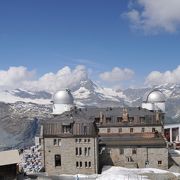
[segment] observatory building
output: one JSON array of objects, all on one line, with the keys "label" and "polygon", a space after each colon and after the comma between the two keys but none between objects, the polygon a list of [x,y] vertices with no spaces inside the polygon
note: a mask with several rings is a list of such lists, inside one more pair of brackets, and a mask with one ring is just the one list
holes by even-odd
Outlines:
[{"label": "observatory building", "polygon": [[143,98],[142,108],[148,109],[149,110],[158,111],[160,110],[165,113],[165,98],[164,94],[159,90],[156,89],[152,90],[146,93],[145,94]]},{"label": "observatory building", "polygon": [[55,115],[59,115],[63,113],[64,112],[72,110],[74,107],[74,99],[69,89],[65,89],[65,90],[58,91],[53,95],[51,103],[52,101],[53,105],[53,114]]},{"label": "observatory building", "polygon": [[68,89],[63,91],[58,91],[53,97],[53,115],[49,120],[42,123],[40,137],[41,151],[43,155],[43,162],[45,170],[49,175],[72,174],[95,174],[101,171],[102,167],[106,165],[113,166],[119,166],[141,168],[150,167],[164,169],[168,169],[168,148],[163,133],[163,126],[165,107],[165,96],[158,90],[153,90],[144,95],[142,107],[113,107],[99,108],[95,107],[77,108],[79,107],[74,108],[74,100],[72,95]]}]

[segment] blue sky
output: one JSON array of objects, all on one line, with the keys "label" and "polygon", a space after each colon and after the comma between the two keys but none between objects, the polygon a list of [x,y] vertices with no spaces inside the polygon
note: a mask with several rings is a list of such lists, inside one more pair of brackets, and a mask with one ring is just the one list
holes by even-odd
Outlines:
[{"label": "blue sky", "polygon": [[[65,66],[68,66],[73,69],[78,65],[85,65],[90,72],[89,77],[106,85],[115,85],[106,79],[100,80],[99,75],[105,72],[111,72],[114,67],[122,69],[127,68],[133,71],[133,78],[128,80],[135,84],[143,84],[146,77],[153,71],[158,71],[162,73],[169,70],[171,72],[178,67],[180,60],[180,43],[179,24],[180,20],[176,18],[178,14],[173,14],[174,19],[170,23],[165,16],[163,23],[159,21],[149,27],[149,19],[153,18],[150,13],[144,18],[141,13],[152,9],[152,14],[154,9],[150,8],[153,4],[143,4],[137,1],[119,0],[75,0],[47,0],[11,1],[7,0],[0,2],[0,70],[6,71],[9,67],[13,66],[17,67],[22,66],[26,67],[29,71],[36,70],[36,76],[40,77],[49,72],[56,72]],[[145,24],[143,20],[148,23]],[[156,1],[152,0],[152,3]]]}]

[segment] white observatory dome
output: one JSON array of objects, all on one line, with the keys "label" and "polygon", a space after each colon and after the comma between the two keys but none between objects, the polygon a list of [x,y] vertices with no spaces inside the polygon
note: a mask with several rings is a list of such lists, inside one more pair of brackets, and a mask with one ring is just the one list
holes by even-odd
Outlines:
[{"label": "white observatory dome", "polygon": [[143,102],[155,103],[156,102],[165,102],[165,97],[163,93],[159,90],[152,90],[152,91],[145,93],[144,97],[143,98]]},{"label": "white observatory dome", "polygon": [[155,111],[162,110],[160,111],[165,112],[165,103],[166,99],[164,95],[160,90],[155,89],[153,90],[152,90],[146,93],[145,94],[143,98],[143,100],[142,107],[149,110],[157,110]]},{"label": "white observatory dome", "polygon": [[73,104],[74,103],[74,99],[69,89],[65,89],[67,90],[62,90],[55,93],[53,97],[53,100],[54,104]]},{"label": "white observatory dome", "polygon": [[53,114],[56,115],[62,114],[63,112],[70,111],[74,108],[74,99],[69,89],[65,89],[67,90],[62,90],[55,93],[52,98],[53,106]]}]

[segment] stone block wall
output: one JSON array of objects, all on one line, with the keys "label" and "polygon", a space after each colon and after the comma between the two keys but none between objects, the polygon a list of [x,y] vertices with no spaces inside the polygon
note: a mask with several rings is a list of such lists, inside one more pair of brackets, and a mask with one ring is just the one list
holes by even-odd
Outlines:
[{"label": "stone block wall", "polygon": [[[166,148],[148,148],[144,147],[138,148],[132,148],[112,147],[106,147],[106,149],[100,156],[100,164],[101,168],[103,165],[110,165],[126,167],[132,167],[143,168],[147,167],[163,169],[168,169],[168,149]],[[148,160],[148,164],[146,164],[147,162]],[[134,154],[133,152],[134,149]]]},{"label": "stone block wall", "polygon": [[[44,151],[45,159],[45,168],[46,172],[50,175],[71,174],[76,174],[80,173],[85,174],[92,174],[97,173],[98,169],[98,148],[97,139],[95,138],[87,138],[83,137],[85,138],[45,138],[44,141],[44,145],[45,153]],[[61,155],[61,166],[55,166],[55,155]],[[54,139],[61,139],[61,141],[60,145],[54,145]],[[76,148],[81,148],[82,152],[82,155],[76,155]],[[85,155],[85,147],[88,148],[89,146],[90,150],[90,154],[89,155]],[[85,167],[85,162],[87,162],[88,166],[88,167]],[[91,166],[89,167],[89,162],[91,162]],[[77,163],[75,162],[78,162],[78,166],[77,168]],[[81,161],[81,166],[83,167],[80,167],[80,163]],[[80,143],[79,139],[81,139]],[[85,141],[86,138],[86,143]]]}]

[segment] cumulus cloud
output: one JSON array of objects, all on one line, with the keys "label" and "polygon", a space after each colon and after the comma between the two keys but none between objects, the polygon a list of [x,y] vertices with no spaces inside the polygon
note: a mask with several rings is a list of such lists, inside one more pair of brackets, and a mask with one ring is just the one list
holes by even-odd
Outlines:
[{"label": "cumulus cloud", "polygon": [[113,71],[105,72],[104,72],[100,74],[100,78],[104,81],[110,82],[113,83],[119,82],[130,79],[133,77],[134,73],[134,71],[130,69],[126,68],[123,69],[118,67],[115,67],[111,70]]},{"label": "cumulus cloud", "polygon": [[168,83],[180,83],[180,64],[177,68],[171,71],[166,71],[162,73],[158,71],[152,71],[147,77],[145,81],[145,84],[152,85],[156,85]]},{"label": "cumulus cloud", "polygon": [[138,29],[142,29],[147,33],[157,33],[161,31],[169,32],[172,33],[177,31],[179,27],[180,23],[180,1],[178,0],[138,0],[134,1],[130,1],[129,9],[130,10],[122,15],[126,17],[132,22],[132,27]]},{"label": "cumulus cloud", "polygon": [[12,89],[17,88],[21,86],[22,86],[23,82],[24,81],[25,81],[29,80],[33,78],[35,74],[35,71],[28,71],[26,67],[21,66],[19,67],[11,67],[7,70],[0,70],[0,88],[3,89]]},{"label": "cumulus cloud", "polygon": [[78,86],[82,80],[87,80],[88,78],[87,70],[86,70],[85,66],[80,65],[78,66],[77,66],[73,69],[67,66],[61,69],[56,73],[52,73],[52,72],[44,74],[44,75],[37,80],[35,81],[27,82],[29,81],[25,82],[24,83],[25,88],[29,88],[31,90],[45,90],[50,92],[54,92],[61,89],[68,88],[72,89],[72,90]]},{"label": "cumulus cloud", "polygon": [[54,92],[61,89],[68,88],[73,89],[80,85],[81,80],[87,80],[88,78],[88,74],[86,69],[85,66],[80,65],[78,66],[77,66],[73,69],[67,66],[59,70],[55,73],[51,72],[45,74],[39,78],[35,80],[35,71],[28,71],[27,68],[22,66],[18,67],[11,67],[7,70],[1,70],[0,73],[0,89],[4,89],[8,90],[11,89],[22,88],[27,90],[38,91],[44,90],[50,92]]}]

